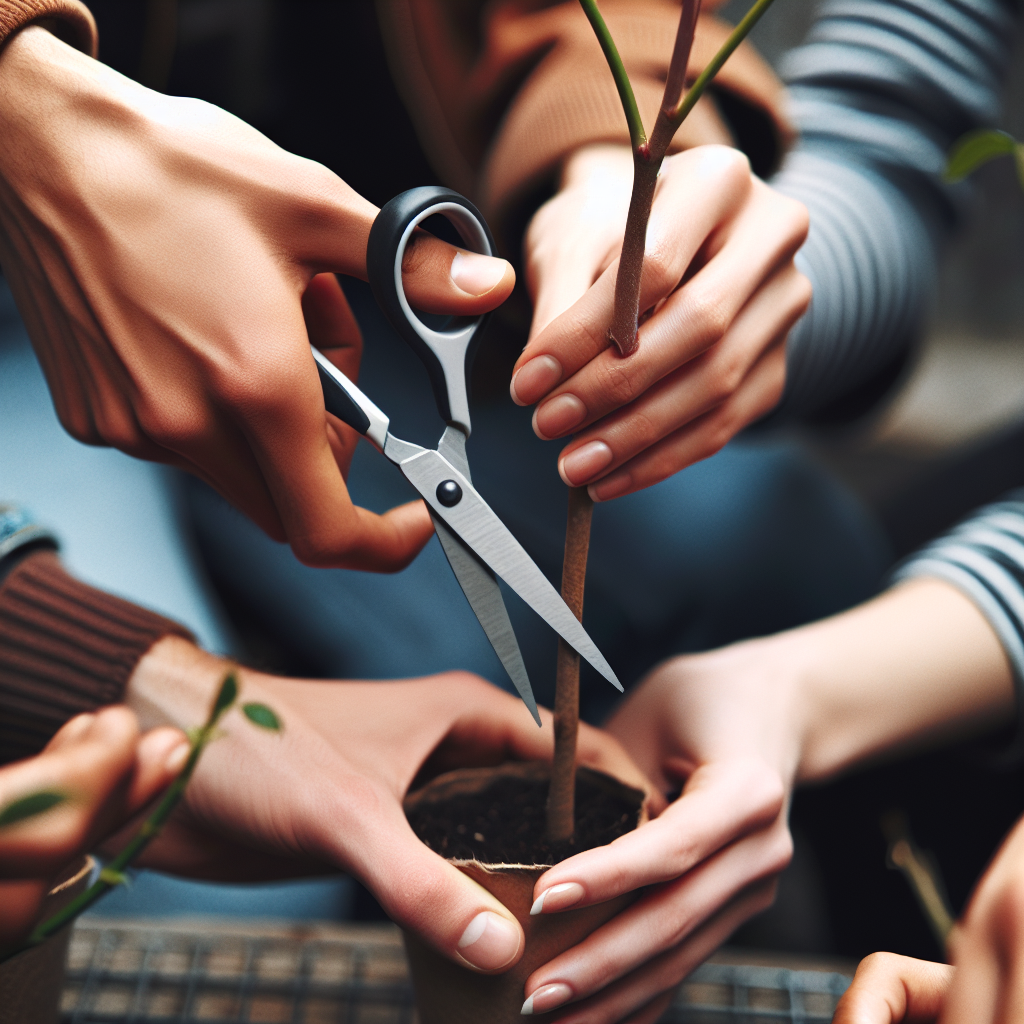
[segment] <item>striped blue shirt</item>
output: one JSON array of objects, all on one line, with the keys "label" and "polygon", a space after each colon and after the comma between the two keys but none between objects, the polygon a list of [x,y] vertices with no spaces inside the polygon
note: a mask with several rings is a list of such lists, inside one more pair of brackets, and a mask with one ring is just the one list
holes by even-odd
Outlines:
[{"label": "striped blue shirt", "polygon": [[788,347],[788,377],[784,413],[811,414],[864,384],[894,362],[914,340],[934,291],[941,245],[955,225],[968,190],[944,186],[940,178],[950,146],[964,131],[994,123],[1021,12],[1017,0],[825,0],[805,43],[785,56],[781,70],[790,91],[793,115],[802,139],[771,184],[809,206],[811,233],[796,262],[815,287],[811,309],[792,331]]}]

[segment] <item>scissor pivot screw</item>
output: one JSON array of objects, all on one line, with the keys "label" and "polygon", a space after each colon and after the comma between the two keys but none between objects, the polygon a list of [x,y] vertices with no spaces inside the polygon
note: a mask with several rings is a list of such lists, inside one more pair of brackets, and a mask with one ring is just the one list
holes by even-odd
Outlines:
[{"label": "scissor pivot screw", "polygon": [[458,504],[461,500],[463,496],[463,491],[459,484],[453,480],[445,480],[440,483],[436,490],[436,497],[440,504],[449,508]]}]

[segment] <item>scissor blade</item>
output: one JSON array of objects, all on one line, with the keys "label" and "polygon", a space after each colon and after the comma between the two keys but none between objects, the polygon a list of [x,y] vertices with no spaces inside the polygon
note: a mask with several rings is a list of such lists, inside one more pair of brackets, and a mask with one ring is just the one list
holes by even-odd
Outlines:
[{"label": "scissor blade", "polygon": [[538,726],[541,722],[528,674],[498,584],[491,570],[478,559],[431,509],[436,532],[452,569],[471,607],[492,646]]},{"label": "scissor blade", "polygon": [[[436,451],[422,449],[408,458],[392,457],[401,470],[431,508],[458,536],[463,542],[585,659],[621,692],[622,687],[607,661],[549,581],[464,475]],[[458,484],[463,494],[457,503],[449,507],[438,501],[437,489],[441,483],[450,480]],[[400,442],[392,448],[396,455],[400,445],[408,451],[414,447]]]}]

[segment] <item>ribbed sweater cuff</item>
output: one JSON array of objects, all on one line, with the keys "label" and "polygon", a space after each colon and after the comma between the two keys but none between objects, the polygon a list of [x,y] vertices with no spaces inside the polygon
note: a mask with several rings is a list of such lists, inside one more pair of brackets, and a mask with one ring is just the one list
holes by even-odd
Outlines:
[{"label": "ribbed sweater cuff", "polygon": [[31,554],[13,569],[0,586],[0,764],[37,754],[66,721],[78,714],[121,701],[129,678],[139,661],[156,641],[169,634],[193,639],[184,627],[166,618],[80,582],[64,570],[55,552],[44,551]]},{"label": "ribbed sweater cuff", "polygon": [[30,23],[42,23],[46,28],[63,41],[89,55],[95,57],[97,52],[98,38],[95,21],[87,8],[77,0],[0,0],[0,47],[13,34]]}]

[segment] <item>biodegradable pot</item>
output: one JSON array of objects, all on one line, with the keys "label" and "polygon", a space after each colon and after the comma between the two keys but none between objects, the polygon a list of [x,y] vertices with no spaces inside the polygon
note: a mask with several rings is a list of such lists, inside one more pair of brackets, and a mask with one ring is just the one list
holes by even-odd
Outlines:
[{"label": "biodegradable pot", "polygon": [[525,981],[536,969],[579,942],[631,902],[633,893],[584,909],[530,917],[535,882],[550,866],[576,853],[605,844],[637,827],[646,813],[644,793],[596,770],[580,767],[577,772],[577,843],[553,845],[543,841],[544,809],[551,765],[531,762],[449,772],[406,798],[406,813],[417,836],[493,894],[518,918],[526,937],[525,953],[516,966],[503,974],[483,975],[447,959],[407,931],[404,936],[421,1024],[510,1024],[521,1020]]},{"label": "biodegradable pot", "polygon": [[[27,950],[0,966],[0,1024],[56,1024],[59,1016],[66,957],[72,928],[66,927],[37,947]],[[45,897],[38,920],[42,921],[58,911],[85,889],[96,864],[89,856],[81,859],[63,872],[54,888]]]}]

